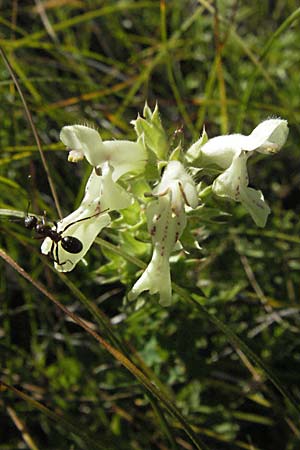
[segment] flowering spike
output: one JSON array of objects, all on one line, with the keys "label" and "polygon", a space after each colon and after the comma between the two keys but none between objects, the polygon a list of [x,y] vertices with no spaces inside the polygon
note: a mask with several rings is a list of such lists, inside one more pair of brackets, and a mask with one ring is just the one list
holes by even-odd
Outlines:
[{"label": "flowering spike", "polygon": [[[133,286],[129,294],[129,299],[135,299],[143,292],[148,290],[150,294],[159,293],[161,306],[169,306],[172,302],[172,295],[170,269],[170,257],[172,252],[182,250],[180,239],[187,222],[186,209],[198,207],[199,197],[203,200],[212,193],[222,197],[226,197],[243,205],[258,226],[264,227],[271,208],[264,201],[262,192],[249,187],[247,168],[248,159],[256,152],[270,155],[279,151],[286,141],[288,133],[287,121],[280,119],[268,119],[259,124],[248,136],[237,134],[216,137],[208,140],[204,127],[201,137],[182,155],[181,143],[169,153],[167,139],[160,119],[157,103],[153,112],[146,102],[143,112],[143,117],[137,116],[133,123],[137,136],[137,142],[122,140],[102,140],[100,134],[95,129],[85,125],[77,125],[64,127],[61,132],[61,139],[69,149],[69,162],[77,162],[84,158],[94,167],[87,184],[84,197],[79,208],[56,225],[53,234],[49,233],[42,245],[42,252],[53,257],[56,269],[64,272],[72,270],[89,249],[97,235],[103,228],[111,223],[110,212],[129,208],[118,219],[125,222],[130,217],[129,223],[136,229],[140,226],[136,209],[128,210],[134,202],[135,209],[141,200],[138,196],[153,197],[147,204],[146,214],[148,230],[152,239],[153,251],[151,260],[147,268]],[[212,185],[206,186],[205,178],[196,186],[191,175],[211,166],[217,166],[219,172]],[[152,190],[151,194],[144,194],[150,190],[149,183],[156,180],[161,172],[163,173],[159,183]],[[128,178],[121,183],[120,178],[128,174],[141,176]],[[182,161],[189,163],[189,170],[185,169]],[[129,182],[125,191],[124,181]],[[123,238],[129,242],[128,235]]]}]

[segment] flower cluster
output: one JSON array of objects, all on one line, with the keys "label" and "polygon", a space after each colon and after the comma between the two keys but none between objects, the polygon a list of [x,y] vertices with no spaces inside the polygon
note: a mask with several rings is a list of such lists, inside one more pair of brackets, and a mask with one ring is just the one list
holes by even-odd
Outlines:
[{"label": "flower cluster", "polygon": [[[153,251],[150,263],[128,294],[129,299],[135,299],[144,291],[159,294],[161,305],[166,306],[172,304],[172,295],[170,269],[170,259],[172,252],[181,250],[180,238],[186,226],[190,210],[197,209],[199,201],[199,187],[194,180],[212,168],[217,168],[217,176],[212,180],[211,191],[214,196],[225,197],[242,204],[257,226],[264,227],[270,210],[261,191],[249,187],[247,164],[250,157],[256,152],[270,155],[278,152],[285,143],[288,133],[287,121],[277,118],[263,121],[247,136],[240,134],[220,136],[209,139],[204,131],[200,138],[185,153],[180,145],[173,150],[169,148],[168,141],[160,120],[157,105],[153,112],[146,104],[142,117],[138,117],[133,123],[137,136],[137,141],[115,140],[103,141],[95,129],[83,125],[65,126],[59,136],[69,151],[68,161],[76,163],[85,158],[92,167],[92,171],[87,183],[83,199],[78,209],[56,224],[57,232],[64,236],[71,236],[79,240],[82,244],[78,253],[73,253],[63,248],[60,242],[54,243],[48,236],[42,244],[42,253],[52,255],[56,270],[64,272],[71,271],[79,261],[83,258],[102,229],[112,225],[111,212],[125,210],[138,206],[144,211]],[[136,193],[134,187],[138,180],[143,180],[145,186],[149,187],[148,192]],[[53,253],[53,245],[57,247]]]}]

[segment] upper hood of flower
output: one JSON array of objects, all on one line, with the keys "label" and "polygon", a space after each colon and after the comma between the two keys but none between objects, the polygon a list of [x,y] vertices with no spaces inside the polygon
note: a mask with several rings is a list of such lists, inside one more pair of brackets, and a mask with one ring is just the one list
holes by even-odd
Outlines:
[{"label": "upper hood of flower", "polygon": [[80,159],[80,154],[87,159],[90,164],[95,167],[101,167],[105,162],[109,162],[113,170],[112,177],[114,181],[118,180],[122,175],[129,172],[138,173],[143,170],[147,160],[147,153],[141,141],[135,142],[124,140],[116,140],[102,141],[100,134],[94,129],[83,125],[63,126],[60,135],[60,139],[70,150],[69,160],[74,163]]},{"label": "upper hood of flower", "polygon": [[278,119],[269,119],[262,122],[254,129],[250,135],[245,137],[245,142],[243,142],[243,146],[242,150],[251,151],[255,150],[259,152],[268,154],[271,153],[277,153],[282,147],[285,143],[288,135],[288,129],[287,120]]}]

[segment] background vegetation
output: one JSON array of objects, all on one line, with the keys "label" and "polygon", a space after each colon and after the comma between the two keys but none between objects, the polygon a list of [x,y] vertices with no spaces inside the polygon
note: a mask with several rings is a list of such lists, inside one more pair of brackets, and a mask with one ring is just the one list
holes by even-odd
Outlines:
[{"label": "background vegetation", "polygon": [[[63,213],[67,214],[79,204],[90,168],[83,164],[70,167],[58,134],[64,125],[89,122],[99,128],[103,139],[119,138],[136,139],[130,121],[141,113],[146,99],[151,106],[158,102],[163,122],[171,140],[181,140],[186,149],[198,137],[204,124],[209,136],[230,132],[248,133],[261,121],[270,116],[280,116],[288,120],[290,128],[288,141],[281,153],[269,159],[258,156],[250,168],[251,182],[263,191],[273,211],[264,230],[257,229],[242,207],[224,202],[216,204],[225,213],[216,220],[206,216],[196,230],[203,248],[172,265],[173,279],[177,285],[174,306],[164,310],[154,298],[148,297],[144,306],[137,311],[123,299],[127,289],[133,284],[140,261],[130,260],[126,245],[119,246],[109,229],[100,236],[112,243],[109,248],[99,239],[88,255],[88,267],[81,265],[66,277],[55,273],[46,258],[40,255],[38,241],[19,223],[8,221],[9,216],[25,214],[30,200],[30,210],[55,220],[58,216],[38,150],[19,95],[4,63],[0,62],[1,125],[0,132],[1,246],[31,277],[26,280],[1,258],[0,356],[1,360],[0,449],[197,449],[299,450],[300,350],[299,291],[300,287],[299,234],[299,188],[300,166],[298,143],[300,135],[299,4],[296,0],[250,2],[197,0],[64,0],[4,1],[0,3],[0,43],[18,79],[38,131]],[[51,295],[106,339],[102,344],[74,323],[72,319],[48,300]],[[43,295],[37,280],[48,290]],[[108,342],[121,353],[111,351]]]}]

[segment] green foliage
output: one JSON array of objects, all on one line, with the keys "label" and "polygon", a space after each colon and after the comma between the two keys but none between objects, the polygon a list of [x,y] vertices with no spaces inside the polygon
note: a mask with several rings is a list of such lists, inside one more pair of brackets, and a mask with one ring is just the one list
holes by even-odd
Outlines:
[{"label": "green foliage", "polygon": [[[30,212],[56,221],[57,214],[46,176],[20,97],[4,64],[0,63],[1,129],[0,181],[1,247],[37,280],[145,373],[154,386],[179,409],[199,439],[198,448],[228,449],[295,450],[299,447],[299,416],[283,393],[287,389],[295,404],[299,404],[300,341],[299,336],[299,232],[299,71],[299,12],[297,2],[218,2],[218,21],[213,6],[201,1],[96,1],[60,2],[5,3],[0,17],[0,42],[17,77],[35,122],[64,215],[79,204],[87,177],[87,164],[70,165],[59,137],[61,127],[75,123],[89,123],[98,128],[104,139],[135,139],[134,127],[128,125],[140,114],[134,125],[151,155],[145,180],[134,183],[135,206],[122,211],[111,228],[105,230],[87,255],[88,266],[80,265],[67,276],[57,274],[40,253],[40,243],[21,223],[7,220],[25,215],[30,201]],[[0,448],[79,449],[117,449],[197,448],[188,435],[188,429],[162,403],[146,393],[141,383],[102,347],[3,261],[1,269],[0,349],[2,382],[20,389],[31,399],[49,408],[45,411],[10,389],[1,391]],[[144,192],[151,192],[151,184],[157,177],[154,152],[159,142],[160,158],[167,160],[176,147],[184,151],[200,137],[204,124],[208,136],[239,132],[249,134],[258,123],[269,117],[280,116],[289,121],[290,133],[286,147],[271,159],[258,155],[249,161],[251,183],[261,188],[272,211],[265,229],[257,229],[242,206],[211,195],[210,181],[218,174],[213,166],[210,173],[198,176],[201,205],[188,213],[189,223],[181,239],[184,249],[171,257],[172,280],[200,305],[188,302],[181,291],[174,288],[175,304],[166,310],[145,292],[137,310],[134,302],[124,301],[125,295],[152,256],[146,221],[138,200]],[[238,335],[260,360],[255,362],[247,350],[231,338],[222,324]],[[283,391],[274,387],[259,361],[268,365],[272,376],[278,377]],[[31,441],[19,429],[11,409],[25,426]],[[154,138],[149,135],[143,116],[153,122]],[[123,220],[130,225],[127,231],[122,228]],[[181,159],[181,150],[172,155]],[[143,111],[145,99],[150,106]]]}]

